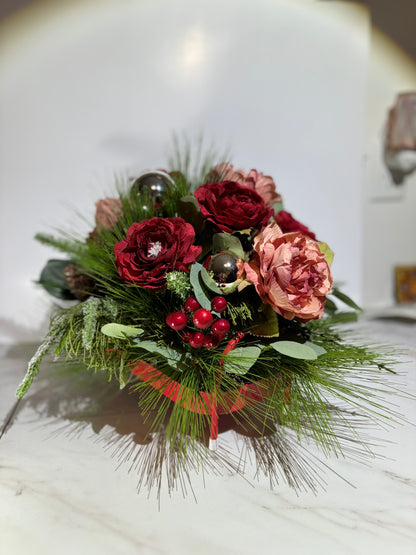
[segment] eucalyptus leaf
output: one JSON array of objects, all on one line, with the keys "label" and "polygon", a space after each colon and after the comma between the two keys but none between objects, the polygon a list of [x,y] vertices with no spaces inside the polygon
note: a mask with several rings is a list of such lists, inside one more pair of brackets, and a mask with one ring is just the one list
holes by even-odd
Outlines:
[{"label": "eucalyptus leaf", "polygon": [[225,233],[218,233],[213,235],[213,252],[216,253],[223,252],[227,252],[233,254],[239,258],[244,258],[245,254],[241,243],[237,236],[231,234]]},{"label": "eucalyptus leaf", "polygon": [[257,360],[261,351],[261,347],[255,346],[241,346],[234,349],[224,357],[223,368],[225,372],[234,374],[243,375],[247,373]]},{"label": "eucalyptus leaf", "polygon": [[134,337],[139,335],[144,331],[140,328],[134,327],[121,324],[117,323],[106,323],[101,328],[101,332],[105,335],[110,337],[123,339],[127,337]]},{"label": "eucalyptus leaf", "polygon": [[269,345],[273,348],[279,353],[292,358],[307,360],[316,360],[318,356],[314,349],[302,343],[291,341],[278,341]]},{"label": "eucalyptus leaf", "polygon": [[218,295],[218,294],[222,294],[222,290],[219,287],[215,281],[209,274],[205,267],[201,265],[200,272],[200,277],[206,287]]},{"label": "eucalyptus leaf", "polygon": [[200,282],[200,274],[203,267],[200,263],[195,263],[191,266],[190,273],[190,280],[196,300],[198,301],[202,308],[209,310],[211,309],[211,301],[205,292]]},{"label": "eucalyptus leaf", "polygon": [[317,355],[318,357],[326,353],[327,352],[324,348],[309,341],[307,341],[303,344],[313,349]]},{"label": "eucalyptus leaf", "polygon": [[156,342],[149,340],[141,341],[137,339],[134,342],[136,346],[145,350],[151,353],[156,353],[162,356],[167,359],[169,364],[174,367],[178,369],[183,369],[183,364],[185,364],[190,357],[188,353],[169,347],[162,346]]},{"label": "eucalyptus leaf", "polygon": [[321,252],[324,254],[326,262],[327,262],[328,266],[331,266],[334,257],[334,253],[330,248],[327,243],[321,242],[318,243]]},{"label": "eucalyptus leaf", "polygon": [[221,294],[226,295],[230,294],[236,291],[240,284],[240,282],[241,281],[237,280],[231,283],[222,283],[220,287],[220,290]]}]

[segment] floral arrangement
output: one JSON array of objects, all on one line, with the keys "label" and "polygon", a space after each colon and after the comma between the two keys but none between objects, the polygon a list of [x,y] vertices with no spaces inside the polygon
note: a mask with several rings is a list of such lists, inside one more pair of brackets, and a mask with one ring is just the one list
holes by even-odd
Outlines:
[{"label": "floral arrangement", "polygon": [[38,240],[67,254],[69,259],[48,261],[38,282],[54,297],[75,301],[68,307],[56,307],[47,336],[28,365],[28,371],[16,394],[22,399],[38,371],[43,357],[47,353],[74,360],[136,394],[139,412],[151,418],[150,437],[162,437],[165,456],[175,456],[175,465],[184,465],[190,459],[209,464],[210,457],[221,456],[221,445],[217,444],[222,414],[232,418],[247,437],[255,438],[255,454],[264,471],[277,473],[278,467],[292,486],[311,481],[308,465],[295,454],[303,441],[316,443],[325,454],[342,452],[345,444],[368,450],[357,437],[354,414],[381,419],[390,417],[389,411],[379,403],[382,378],[388,372],[384,353],[346,340],[337,324],[355,319],[360,308],[334,285],[331,270],[333,254],[328,245],[285,210],[272,178],[254,170],[244,172],[227,163],[216,164],[208,157],[191,178],[188,157],[177,155],[173,168],[148,172],[117,185],[117,196],[96,202],[95,226],[88,237],[37,235]]}]

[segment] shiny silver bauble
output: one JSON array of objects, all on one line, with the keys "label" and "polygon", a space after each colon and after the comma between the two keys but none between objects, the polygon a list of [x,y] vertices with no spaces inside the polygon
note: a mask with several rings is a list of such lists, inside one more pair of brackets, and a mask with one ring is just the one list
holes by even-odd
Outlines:
[{"label": "shiny silver bauble", "polygon": [[144,173],[137,177],[132,184],[131,190],[133,194],[142,194],[156,204],[163,203],[163,200],[169,190],[174,184],[174,182],[170,175],[165,172],[156,170]]}]

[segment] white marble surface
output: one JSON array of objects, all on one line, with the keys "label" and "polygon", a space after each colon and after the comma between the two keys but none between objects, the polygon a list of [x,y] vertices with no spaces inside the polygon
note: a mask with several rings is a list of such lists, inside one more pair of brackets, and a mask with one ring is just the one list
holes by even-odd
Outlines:
[{"label": "white marble surface", "polygon": [[[416,404],[415,399],[393,396],[398,408],[409,421],[395,428],[378,431],[379,444],[377,450],[382,458],[368,460],[365,465],[353,460],[331,459],[325,462],[334,470],[325,472],[326,486],[315,495],[311,492],[296,493],[283,483],[271,491],[267,478],[253,479],[255,466],[247,462],[246,477],[231,473],[203,476],[190,472],[196,501],[191,491],[185,497],[180,489],[168,495],[166,486],[162,487],[159,506],[156,493],[136,492],[138,476],[127,461],[120,463],[112,454],[111,440],[127,441],[130,446],[133,430],[138,442],[145,427],[137,424],[132,397],[124,397],[122,411],[119,404],[110,403],[93,417],[80,417],[80,402],[87,397],[82,387],[69,388],[66,376],[59,379],[49,375],[49,366],[45,364],[29,398],[20,406],[16,417],[0,441],[0,552],[8,555],[67,554],[79,553],[98,554],[267,554],[284,552],[291,554],[413,554],[416,547],[415,485],[416,481]],[[365,322],[359,326],[368,341],[390,342],[404,349],[400,370],[403,374],[393,379],[410,394],[416,395],[416,323],[378,320]],[[14,391],[22,376],[33,346],[20,345],[3,347],[0,380],[0,416],[4,422],[14,403]],[[220,435],[220,442],[235,451],[236,432],[228,431]],[[75,432],[76,416],[82,426]]]}]

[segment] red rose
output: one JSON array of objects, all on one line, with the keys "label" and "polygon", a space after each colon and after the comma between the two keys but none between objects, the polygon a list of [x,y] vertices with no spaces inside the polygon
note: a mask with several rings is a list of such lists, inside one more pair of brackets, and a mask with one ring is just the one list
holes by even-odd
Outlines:
[{"label": "red rose", "polygon": [[263,175],[264,174],[253,169],[248,172],[240,169],[234,169],[233,165],[223,163],[214,167],[211,171],[212,181],[220,179],[224,181],[227,180],[236,182],[243,186],[248,187],[256,191],[263,199],[266,205],[271,208],[276,202],[283,202],[280,194],[276,192],[276,187],[272,177]]},{"label": "red rose", "polygon": [[195,195],[203,216],[225,232],[231,232],[246,229],[253,227],[262,227],[268,224],[269,219],[273,214],[273,210],[268,208],[258,193],[250,188],[242,186],[232,181],[225,181],[217,183],[203,185],[196,190]]},{"label": "red rose", "polygon": [[132,282],[142,287],[154,289],[163,287],[166,282],[166,273],[176,270],[183,271],[188,271],[190,265],[194,263],[203,248],[193,245],[195,234],[193,227],[180,217],[168,218],[162,218],[154,217],[132,225],[128,230],[126,239],[115,244],[114,248],[117,268],[122,280],[126,282]]},{"label": "red rose", "polygon": [[299,232],[306,236],[310,237],[311,239],[316,240],[316,235],[307,227],[300,222],[293,218],[291,214],[283,210],[276,214],[275,219],[277,223],[281,229],[283,233],[295,232]]}]

